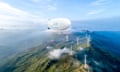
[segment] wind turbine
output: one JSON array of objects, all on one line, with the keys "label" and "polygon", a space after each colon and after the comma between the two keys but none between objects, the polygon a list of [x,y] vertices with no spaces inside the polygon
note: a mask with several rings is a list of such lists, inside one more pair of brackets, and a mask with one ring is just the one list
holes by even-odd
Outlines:
[{"label": "wind turbine", "polygon": [[87,58],[86,60],[87,56],[85,53],[84,58],[84,68],[88,69],[87,68]]},{"label": "wind turbine", "polygon": [[88,35],[86,36],[87,42],[87,47],[90,47],[90,43],[91,39],[90,40],[90,35]]},{"label": "wind turbine", "polygon": [[70,51],[70,55],[73,55],[73,48],[71,44]]},{"label": "wind turbine", "polygon": [[69,39],[69,36],[67,35],[66,34],[65,39],[68,43]]},{"label": "wind turbine", "polygon": [[79,44],[79,38],[77,36],[76,40],[78,46]]}]

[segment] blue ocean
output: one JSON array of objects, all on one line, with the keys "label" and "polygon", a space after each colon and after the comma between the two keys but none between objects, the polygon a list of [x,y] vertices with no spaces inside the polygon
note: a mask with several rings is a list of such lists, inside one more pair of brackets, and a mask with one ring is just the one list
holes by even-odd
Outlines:
[{"label": "blue ocean", "polygon": [[119,58],[120,56],[120,51],[119,53],[120,49],[120,22],[118,18],[113,19],[112,18],[108,19],[95,20],[83,21],[73,22],[77,25],[73,25],[73,29],[78,30],[76,31],[85,30],[89,30],[91,33],[91,38],[92,44],[93,42],[95,46],[109,52],[118,56]]}]

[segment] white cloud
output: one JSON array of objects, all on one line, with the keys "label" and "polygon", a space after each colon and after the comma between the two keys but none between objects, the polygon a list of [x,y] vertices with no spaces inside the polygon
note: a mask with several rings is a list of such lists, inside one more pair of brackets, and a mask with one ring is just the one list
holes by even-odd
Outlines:
[{"label": "white cloud", "polygon": [[[5,19],[5,17],[9,18],[7,17],[17,19],[19,18],[20,20],[20,18],[23,20],[27,18],[29,18],[26,20],[29,20],[31,18],[38,18],[38,16],[33,15],[27,12],[16,8],[11,6],[12,5],[10,5],[6,3],[0,2],[0,14],[2,17],[3,19],[3,15]],[[22,18],[23,18],[24,19],[22,19]]]},{"label": "white cloud", "polygon": [[95,6],[102,5],[106,4],[107,2],[107,0],[96,0],[92,2],[91,5]]},{"label": "white cloud", "polygon": [[2,2],[0,2],[0,29],[2,27],[6,28],[4,27],[11,28],[13,25],[19,27],[18,23],[19,24],[21,24],[21,28],[25,26],[25,24],[26,24],[30,25],[27,23],[42,23],[46,20],[45,19],[38,17],[40,16],[33,15],[27,12],[16,8],[6,3]]},{"label": "white cloud", "polygon": [[54,50],[49,52],[49,58],[54,59],[59,59],[63,52],[61,49],[54,49]]},{"label": "white cloud", "polygon": [[35,3],[39,3],[43,4],[44,3],[48,3],[54,0],[30,0]]},{"label": "white cloud", "polygon": [[[69,55],[73,55],[74,53],[75,52],[67,48],[62,48],[64,49],[55,49],[49,52],[48,57],[51,59],[58,59],[65,53],[69,54]],[[72,53],[73,54],[71,54],[71,53]]]},{"label": "white cloud", "polygon": [[42,0],[32,0],[32,2],[36,3]]},{"label": "white cloud", "polygon": [[44,8],[45,10],[45,8],[49,10],[47,11],[53,11],[57,10],[57,9],[56,5],[55,0],[32,0],[33,3],[36,3],[42,10]]},{"label": "white cloud", "polygon": [[[87,11],[85,16],[88,18],[90,18],[88,17],[93,18],[98,17],[98,14],[100,14],[104,13],[106,9],[106,5],[111,2],[109,1],[111,0],[95,0],[91,2],[90,1],[89,7],[90,5],[90,9],[88,12]],[[94,17],[91,17],[92,16],[94,15]]]},{"label": "white cloud", "polygon": [[56,5],[48,5],[48,10],[53,11],[57,10]]},{"label": "white cloud", "polygon": [[21,13],[24,17],[24,15],[28,15],[28,13],[21,10],[15,8],[6,3],[4,3],[0,2],[0,14],[4,14],[7,15],[5,14],[17,16],[21,16]]},{"label": "white cloud", "polygon": [[102,9],[98,9],[96,10],[92,10],[87,13],[87,16],[99,14],[105,11]]}]

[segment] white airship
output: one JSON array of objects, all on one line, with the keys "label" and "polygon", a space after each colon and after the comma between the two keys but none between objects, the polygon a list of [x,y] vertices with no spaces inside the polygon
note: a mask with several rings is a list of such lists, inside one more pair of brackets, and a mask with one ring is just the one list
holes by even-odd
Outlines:
[{"label": "white airship", "polygon": [[64,30],[68,30],[66,29],[70,28],[71,24],[71,21],[69,19],[65,18],[55,18],[48,21],[48,29],[53,30],[61,31]]}]

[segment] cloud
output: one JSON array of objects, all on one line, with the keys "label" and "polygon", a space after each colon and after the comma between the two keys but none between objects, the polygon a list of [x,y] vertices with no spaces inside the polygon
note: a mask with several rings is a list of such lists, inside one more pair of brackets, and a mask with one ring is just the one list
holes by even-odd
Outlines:
[{"label": "cloud", "polygon": [[111,1],[109,0],[95,0],[91,2],[90,1],[89,8],[90,6],[90,10],[86,12],[86,15],[85,15],[88,19],[89,17],[92,18],[94,17],[90,17],[94,15],[95,17],[94,18],[99,16],[99,14],[101,14],[105,12],[106,10],[106,5]]},{"label": "cloud", "polygon": [[102,5],[106,4],[107,2],[107,0],[96,0],[92,2],[91,5],[95,6]]},{"label": "cloud", "polygon": [[54,59],[59,59],[63,52],[61,49],[54,49],[54,50],[49,52],[49,58]]},{"label": "cloud", "polygon": [[103,10],[105,9],[99,9],[95,10],[92,10],[87,13],[87,16],[99,14],[105,11]]},{"label": "cloud", "polygon": [[[28,18],[27,20],[29,20],[30,18],[38,18],[38,16],[33,15],[25,11],[16,8],[11,6],[11,5],[8,4],[3,2],[0,2],[0,15],[2,15],[2,17],[4,16],[4,19],[6,17],[8,18],[9,17],[9,18],[14,18],[15,19],[21,18],[23,20],[25,19],[26,20],[26,18]],[[23,18],[23,19],[22,18]]]},{"label": "cloud", "polygon": [[30,0],[35,3],[42,2],[51,2],[53,0]]},{"label": "cloud", "polygon": [[32,0],[33,3],[38,4],[38,5],[41,9],[45,8],[49,11],[53,11],[57,10],[56,3],[55,4],[56,0]]},{"label": "cloud", "polygon": [[48,10],[53,11],[57,10],[57,9],[56,5],[48,5]]},{"label": "cloud", "polygon": [[74,53],[75,52],[67,48],[62,48],[64,49],[55,49],[49,52],[48,57],[51,59],[58,59],[65,53],[70,54],[68,55],[73,55]]},{"label": "cloud", "polygon": [[[0,2],[0,29],[1,27],[8,28],[12,28],[10,27],[14,28],[16,28],[11,26],[14,26],[19,27],[20,26],[22,28],[23,27],[24,29],[25,24],[29,24],[28,25],[31,23],[42,23],[46,20],[42,18],[41,18],[38,16],[34,15],[22,10],[16,8],[12,6],[7,3],[3,2]],[[17,24],[21,24],[19,25]]]}]

